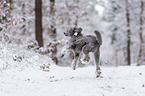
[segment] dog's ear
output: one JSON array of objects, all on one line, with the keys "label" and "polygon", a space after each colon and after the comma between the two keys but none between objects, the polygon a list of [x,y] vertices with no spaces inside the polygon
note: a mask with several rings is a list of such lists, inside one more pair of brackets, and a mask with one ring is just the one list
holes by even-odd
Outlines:
[{"label": "dog's ear", "polygon": [[82,30],[82,28],[78,28],[79,32],[83,31]]},{"label": "dog's ear", "polygon": [[74,30],[77,30],[77,28],[75,27],[71,28]]}]

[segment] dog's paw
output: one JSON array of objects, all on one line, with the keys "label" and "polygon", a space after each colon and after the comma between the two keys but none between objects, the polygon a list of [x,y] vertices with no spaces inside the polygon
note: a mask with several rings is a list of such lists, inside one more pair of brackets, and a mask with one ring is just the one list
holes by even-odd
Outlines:
[{"label": "dog's paw", "polygon": [[76,68],[77,67],[73,66],[73,70],[76,70]]},{"label": "dog's paw", "polygon": [[64,57],[65,54],[61,54],[60,57],[60,58]]},{"label": "dog's paw", "polygon": [[103,78],[103,76],[97,75],[96,78]]},{"label": "dog's paw", "polygon": [[70,67],[74,70],[76,70],[76,66],[74,65],[73,65]]},{"label": "dog's paw", "polygon": [[85,64],[89,64],[89,61],[85,61],[83,58],[79,60],[82,62],[80,63]]},{"label": "dog's paw", "polygon": [[96,73],[96,78],[100,78],[98,77],[103,78],[101,75],[102,71],[101,73],[101,70],[98,70]]}]

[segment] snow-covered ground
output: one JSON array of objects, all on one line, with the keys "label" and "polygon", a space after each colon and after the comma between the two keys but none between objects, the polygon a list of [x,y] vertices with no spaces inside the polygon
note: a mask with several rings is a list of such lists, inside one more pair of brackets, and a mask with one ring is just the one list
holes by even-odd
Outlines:
[{"label": "snow-covered ground", "polygon": [[0,73],[0,78],[1,76],[0,82],[1,86],[0,87],[0,96],[144,96],[145,94],[145,87],[143,87],[143,84],[145,84],[145,66],[139,67],[122,67],[114,68],[112,67],[108,68],[102,67],[103,74],[103,78],[95,78],[94,69],[94,67],[80,68],[79,68],[75,71],[74,71],[70,68],[65,68],[54,66],[52,64],[50,72],[44,72],[40,70],[36,70],[32,68],[29,68],[25,70],[21,71],[10,70],[6,70]]},{"label": "snow-covered ground", "polygon": [[[73,70],[69,67],[61,67],[54,65],[52,61],[46,56],[41,55],[25,49],[20,48],[22,47],[5,46],[2,44],[0,50],[1,54],[0,55],[0,65],[2,66],[0,70],[0,96],[144,96],[145,94],[145,66],[135,67],[137,66],[131,66],[109,67],[101,67],[102,71],[102,74],[103,78],[95,78],[95,67],[93,66],[77,68],[77,70]],[[39,67],[44,64],[42,63],[47,63],[46,62],[50,63],[50,71],[44,71]],[[15,61],[12,59],[16,56],[14,56],[14,52],[17,56],[23,55],[23,60],[19,62],[20,61]],[[4,64],[7,64],[7,68],[2,69]],[[16,64],[18,66],[13,66]],[[21,49],[21,51],[19,50],[17,49]],[[8,64],[13,64],[11,65]],[[18,69],[20,68],[21,70]]]}]

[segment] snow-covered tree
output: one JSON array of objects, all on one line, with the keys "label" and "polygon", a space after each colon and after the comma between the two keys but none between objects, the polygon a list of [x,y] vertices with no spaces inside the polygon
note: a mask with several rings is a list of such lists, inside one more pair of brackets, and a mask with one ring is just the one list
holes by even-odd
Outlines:
[{"label": "snow-covered tree", "polygon": [[[110,23],[110,29],[112,33],[111,39],[112,37],[112,43],[114,47],[116,52],[115,53],[117,52],[117,56],[118,54],[119,56],[122,64],[125,60],[126,62],[127,52],[127,27],[126,17],[125,13],[126,15],[126,10],[125,1],[114,0],[110,0],[109,5],[107,8],[108,9],[107,12],[107,19]],[[123,58],[124,57],[126,58]]]},{"label": "snow-covered tree", "polygon": [[143,46],[145,46],[145,45],[142,44],[144,44],[143,35],[143,30],[144,32],[143,28],[144,22],[144,18],[143,14],[145,9],[144,8],[144,2],[145,4],[144,0],[140,0],[140,15],[139,19],[140,17],[139,23],[140,21],[139,25],[140,29],[139,27],[139,31],[140,45],[138,57],[138,61],[137,59],[138,66],[139,65],[143,63],[143,58],[145,58],[143,55],[144,51],[145,51]]},{"label": "snow-covered tree", "polygon": [[10,12],[11,4],[5,0],[1,0],[0,3],[0,41],[9,41],[9,36],[7,32],[6,32],[9,27],[11,24],[12,23],[13,25],[13,22],[11,18],[10,17]]},{"label": "snow-covered tree", "polygon": [[[141,3],[143,1],[139,0],[126,0],[122,1],[118,0],[109,0],[109,6],[107,5],[105,13],[105,15],[107,19],[110,23],[109,31],[110,29],[112,33],[111,37],[112,39],[112,43],[114,47],[115,51],[115,56],[117,61],[121,64],[125,63],[129,65],[132,63],[136,63],[137,62],[137,58],[141,56],[142,52],[140,55],[140,53],[141,52],[136,50],[142,50],[141,46],[139,49],[139,46],[142,45],[144,44],[139,44],[139,42],[143,35],[141,37],[140,33],[143,33],[144,25],[143,20],[144,22],[143,10],[144,9]],[[143,60],[143,59],[144,58],[140,59]]]}]

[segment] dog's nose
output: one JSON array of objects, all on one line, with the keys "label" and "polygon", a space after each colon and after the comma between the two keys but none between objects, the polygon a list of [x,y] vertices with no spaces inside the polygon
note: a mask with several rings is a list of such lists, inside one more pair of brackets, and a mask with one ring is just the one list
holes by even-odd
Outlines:
[{"label": "dog's nose", "polygon": [[65,36],[68,36],[67,33],[64,33]]}]

